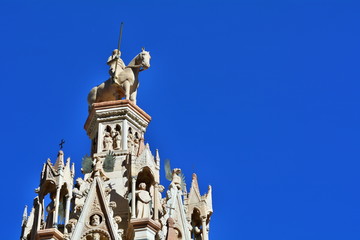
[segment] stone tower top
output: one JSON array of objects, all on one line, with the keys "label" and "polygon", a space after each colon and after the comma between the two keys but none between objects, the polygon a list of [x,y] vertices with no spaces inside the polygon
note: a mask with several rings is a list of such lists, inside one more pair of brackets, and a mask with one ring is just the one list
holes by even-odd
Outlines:
[{"label": "stone tower top", "polygon": [[145,132],[152,118],[136,104],[136,97],[139,84],[138,73],[150,67],[150,52],[143,50],[126,66],[120,57],[120,51],[114,50],[107,63],[110,67],[109,72],[110,76],[108,80],[93,88],[88,95],[89,115],[84,126],[91,143],[90,155],[82,158],[82,168],[83,178],[77,178],[74,186],[74,166],[70,166],[70,159],[64,162],[64,153],[60,150],[54,166],[49,159],[44,165],[41,175],[40,186],[36,190],[37,196],[34,200],[34,204],[29,216],[26,208],[23,215],[21,240],[128,240],[208,240],[209,225],[212,212],[212,191],[210,186],[207,194],[201,196],[196,175],[193,176],[190,192],[187,192],[184,176],[179,168],[171,169],[169,161],[166,165],[167,179],[171,182],[163,197],[165,187],[160,184],[160,155],[157,149],[154,155],[148,143],[145,143]]}]

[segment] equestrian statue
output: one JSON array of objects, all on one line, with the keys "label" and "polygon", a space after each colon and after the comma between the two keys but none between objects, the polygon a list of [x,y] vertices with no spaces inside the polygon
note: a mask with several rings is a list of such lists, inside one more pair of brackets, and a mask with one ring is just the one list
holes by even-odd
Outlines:
[{"label": "equestrian statue", "polygon": [[113,51],[107,62],[110,68],[109,70],[110,78],[104,82],[90,90],[88,97],[89,112],[93,103],[108,101],[119,100],[123,98],[131,101],[136,105],[136,99],[137,91],[139,84],[138,76],[140,72],[149,68],[151,56],[149,51],[147,51],[143,48],[141,52],[132,59],[130,63],[126,67],[121,57],[120,59],[121,53],[117,48]]}]

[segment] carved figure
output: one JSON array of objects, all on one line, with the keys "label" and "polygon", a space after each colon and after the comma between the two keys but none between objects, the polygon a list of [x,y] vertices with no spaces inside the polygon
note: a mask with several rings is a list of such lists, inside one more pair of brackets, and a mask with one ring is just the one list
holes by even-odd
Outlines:
[{"label": "carved figure", "polygon": [[102,158],[95,157],[94,161],[93,165],[94,163],[93,173],[93,177],[99,176],[100,177],[105,181],[109,179],[105,174],[103,167],[103,162]]},{"label": "carved figure", "polygon": [[178,239],[177,236],[177,234],[174,227],[175,223],[175,222],[170,216],[167,221],[167,227],[168,227],[166,240],[173,240]]},{"label": "carved figure", "polygon": [[119,131],[114,131],[113,133],[113,137],[115,144],[114,149],[116,150],[121,149],[121,132]]},{"label": "carved figure", "polygon": [[92,239],[95,240],[100,240],[101,239],[101,235],[98,233],[93,233],[92,235]]},{"label": "carved figure", "polygon": [[75,206],[74,211],[75,213],[82,209],[83,206],[85,201],[85,196],[88,194],[89,190],[88,183],[83,180],[84,179],[78,178],[76,180],[76,186],[73,190],[73,194],[75,198]]},{"label": "carved figure", "polygon": [[135,105],[136,103],[137,90],[139,86],[138,74],[142,71],[148,69],[150,66],[150,61],[151,57],[149,52],[143,49],[138,55],[134,57],[130,63],[124,69],[116,70],[114,77],[111,77],[107,80],[101,84],[92,88],[88,96],[89,112],[93,103],[98,102],[110,101],[114,100],[118,100],[124,97],[127,100],[131,100]]},{"label": "carved figure", "polygon": [[135,132],[135,137],[133,139],[133,148],[132,155],[138,155],[139,146],[140,142],[140,140],[138,136],[138,134],[139,133]]},{"label": "carved figure", "polygon": [[68,231],[68,233],[73,233],[77,222],[77,219],[73,219],[75,218],[71,219],[70,219],[67,225],[66,226],[66,227]]},{"label": "carved figure", "polygon": [[105,131],[105,133],[103,141],[104,147],[103,151],[105,151],[112,150],[113,142],[113,141],[112,137],[111,137],[109,132]]},{"label": "carved figure", "polygon": [[46,210],[48,214],[47,215],[46,224],[46,228],[49,228],[53,227],[54,214],[55,208],[55,203],[53,198],[50,203],[46,206]]},{"label": "carved figure", "polygon": [[100,225],[101,221],[100,216],[98,214],[94,214],[96,215],[91,216],[90,221],[90,225],[92,226],[96,226]]},{"label": "carved figure", "polygon": [[119,216],[115,216],[114,219],[114,223],[116,227],[118,236],[119,236],[119,239],[122,239],[122,236],[124,232],[124,230],[119,228],[121,221],[122,223],[122,218]]},{"label": "carved figure", "polygon": [[121,217],[117,215],[117,216],[114,217],[114,223],[116,224],[117,228],[118,229],[119,229],[119,225],[122,221],[122,218]]},{"label": "carved figure", "polygon": [[127,142],[128,144],[128,149],[129,153],[133,154],[134,144],[134,137],[132,133],[132,129],[130,127],[128,130]]},{"label": "carved figure", "polygon": [[113,50],[112,54],[108,59],[107,63],[110,67],[109,72],[110,76],[114,78],[115,75],[115,79],[118,76],[120,72],[124,70],[126,66],[125,65],[123,61],[120,57],[121,56],[121,52],[117,49]]},{"label": "carved figure", "polygon": [[137,218],[150,218],[150,205],[151,197],[148,191],[146,191],[146,184],[144,183],[140,183],[139,186],[139,190],[136,191],[137,201]]},{"label": "carved figure", "polygon": [[172,170],[171,171],[170,160],[166,159],[165,162],[165,171],[167,180],[171,181],[170,187],[175,187],[180,190],[186,191],[186,188],[185,177],[182,173],[180,168],[175,168]]},{"label": "carved figure", "polygon": [[158,188],[158,199],[157,197],[158,201],[158,207],[160,215],[161,217],[164,213],[164,201],[162,197],[162,193],[165,189],[166,188],[162,185],[159,185]]},{"label": "carved figure", "polygon": [[91,173],[91,177],[87,177],[86,181],[90,183],[92,182],[94,177],[98,176],[102,178],[105,182],[109,179],[106,175],[105,172],[112,172],[114,169],[115,161],[115,157],[113,152],[109,151],[109,152],[105,157],[105,159],[98,157],[94,157],[94,159],[91,157],[87,156],[83,157],[82,163],[82,167],[81,169],[84,174]]}]

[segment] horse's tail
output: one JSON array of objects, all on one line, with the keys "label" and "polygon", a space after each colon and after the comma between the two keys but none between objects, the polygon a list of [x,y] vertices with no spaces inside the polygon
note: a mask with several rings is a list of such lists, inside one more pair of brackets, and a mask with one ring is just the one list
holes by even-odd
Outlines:
[{"label": "horse's tail", "polygon": [[87,101],[88,99],[88,110],[90,113],[91,108],[93,103],[95,103],[97,95],[97,89],[98,87],[96,86],[92,88],[89,93],[88,96]]}]

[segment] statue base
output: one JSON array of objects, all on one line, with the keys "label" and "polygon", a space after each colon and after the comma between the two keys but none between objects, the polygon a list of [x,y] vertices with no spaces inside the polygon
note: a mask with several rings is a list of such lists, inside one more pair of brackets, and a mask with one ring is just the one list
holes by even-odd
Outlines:
[{"label": "statue base", "polygon": [[160,223],[149,218],[144,218],[142,219],[132,219],[130,222],[133,228],[134,232],[134,240],[154,240],[155,238],[156,233],[161,229],[161,227]]},{"label": "statue base", "polygon": [[36,239],[39,240],[60,240],[64,239],[64,237],[62,233],[57,229],[53,228],[49,228],[51,229],[46,229],[40,230],[37,232],[37,236]]},{"label": "statue base", "polygon": [[137,142],[143,141],[144,134],[148,125],[151,120],[150,116],[140,108],[132,102],[128,100],[114,100],[116,101],[111,101],[96,103],[92,104],[91,110],[84,127],[89,137],[92,141],[92,148],[91,155],[95,154],[104,155],[110,150],[114,152],[118,155],[123,155],[130,152],[134,155],[137,154],[133,141],[136,137]]}]

